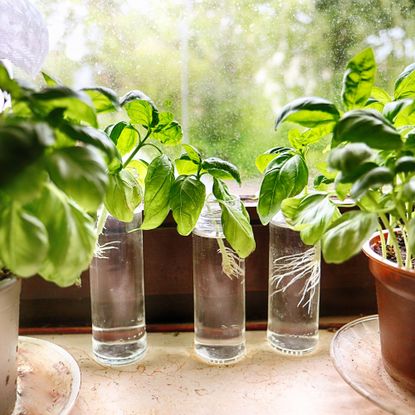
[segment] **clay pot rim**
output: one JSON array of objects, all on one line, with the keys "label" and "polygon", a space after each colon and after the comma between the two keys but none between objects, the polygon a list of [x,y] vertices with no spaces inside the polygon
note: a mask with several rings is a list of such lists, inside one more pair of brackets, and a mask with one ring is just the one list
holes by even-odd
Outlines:
[{"label": "clay pot rim", "polygon": [[[363,245],[362,249],[365,255],[371,260],[381,265],[389,270],[395,272],[399,272],[402,276],[402,274],[411,278],[415,278],[415,270],[409,270],[404,267],[398,267],[397,263],[390,260],[384,258],[373,250],[373,246],[375,245],[374,240],[379,237],[379,232],[375,232]],[[387,236],[389,231],[385,230],[384,229],[383,234]]]}]

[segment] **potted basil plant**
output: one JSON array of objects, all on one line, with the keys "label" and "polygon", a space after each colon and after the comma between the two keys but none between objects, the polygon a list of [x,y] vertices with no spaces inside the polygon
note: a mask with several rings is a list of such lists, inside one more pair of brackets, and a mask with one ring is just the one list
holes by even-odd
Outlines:
[{"label": "potted basil plant", "polygon": [[0,302],[1,310],[0,327],[2,334],[0,358],[0,414],[12,413],[16,398],[16,354],[20,279],[36,274],[62,287],[78,283],[82,271],[88,268],[96,246],[95,222],[97,209],[103,202],[108,183],[107,166],[115,158],[116,150],[111,140],[102,132],[96,129],[97,123],[96,111],[88,94],[62,86],[49,86],[39,90],[13,79],[5,66],[0,63],[0,88],[3,101],[0,116]]},{"label": "potted basil plant", "polygon": [[[334,104],[320,98],[304,98],[293,102],[284,108],[277,120],[277,125],[282,122],[291,121],[307,128],[307,134],[326,128],[331,131],[331,150],[328,155],[329,174],[316,180],[323,182],[332,182],[332,188],[294,198],[287,198],[282,203],[282,210],[289,223],[300,231],[303,241],[321,241],[322,251],[325,260],[330,263],[341,263],[359,252],[362,247],[369,260],[369,266],[375,278],[378,304],[381,347],[384,366],[388,373],[405,387],[415,393],[415,336],[412,329],[415,309],[415,217],[414,213],[415,177],[415,63],[409,66],[397,77],[392,95],[375,85],[376,64],[373,51],[367,48],[349,61],[344,77],[341,97],[343,109],[337,108]],[[334,205],[334,199],[343,200],[350,196],[356,209],[341,214]]]}]

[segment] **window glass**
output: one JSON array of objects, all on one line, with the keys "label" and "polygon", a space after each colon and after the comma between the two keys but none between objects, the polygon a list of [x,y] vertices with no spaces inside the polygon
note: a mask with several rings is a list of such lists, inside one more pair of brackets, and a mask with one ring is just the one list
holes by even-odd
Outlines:
[{"label": "window glass", "polygon": [[[253,157],[271,146],[286,143],[287,126],[273,132],[273,117],[283,105],[294,98],[306,95],[322,96],[338,102],[340,83],[347,60],[355,53],[367,46],[374,47],[379,66],[377,84],[391,90],[393,80],[406,65],[415,61],[415,2],[411,0],[262,0],[33,0],[45,16],[50,30],[51,50],[46,65],[47,70],[73,86],[80,87],[100,84],[113,88],[120,96],[131,89],[141,89],[164,110],[172,110],[184,127],[186,140],[200,148],[206,156],[214,155],[228,159],[240,167],[246,182],[244,193],[253,193],[257,188],[258,176]],[[310,158],[316,161],[324,148],[323,142]]]}]

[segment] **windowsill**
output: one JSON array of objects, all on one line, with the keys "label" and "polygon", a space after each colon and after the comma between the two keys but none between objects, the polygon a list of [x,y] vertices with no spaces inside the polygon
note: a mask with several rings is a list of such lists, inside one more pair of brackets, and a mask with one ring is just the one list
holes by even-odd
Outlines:
[{"label": "windowsill", "polygon": [[264,331],[246,332],[248,353],[246,358],[234,366],[211,367],[197,360],[192,349],[193,333],[149,333],[149,350],[141,362],[119,369],[104,368],[91,359],[91,336],[86,334],[43,336],[39,338],[52,341],[68,350],[78,362],[82,375],[82,384],[78,401],[72,413],[78,415],[89,414],[151,415],[160,414],[200,415],[208,414],[223,415],[238,414],[331,415],[355,414],[382,415],[386,413],[361,396],[345,383],[333,367],[329,355],[329,347],[333,334],[329,331],[321,330],[319,348],[312,354],[302,357],[291,357],[276,353],[266,344]]}]

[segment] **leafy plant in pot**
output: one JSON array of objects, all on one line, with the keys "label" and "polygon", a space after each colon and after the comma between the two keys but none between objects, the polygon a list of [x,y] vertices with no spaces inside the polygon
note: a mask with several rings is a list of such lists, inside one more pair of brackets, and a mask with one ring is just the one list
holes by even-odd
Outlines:
[{"label": "leafy plant in pot", "polygon": [[[62,287],[77,283],[82,271],[88,268],[96,247],[96,231],[95,227],[96,211],[103,201],[108,183],[107,168],[116,155],[116,148],[106,134],[96,129],[96,113],[91,100],[86,92],[77,92],[63,86],[50,86],[38,90],[24,83],[13,79],[5,66],[0,63],[0,88],[3,99],[0,117],[0,283],[3,291],[13,292],[15,297],[1,301],[2,352],[0,356],[0,412],[5,415],[12,412],[16,396],[16,375],[15,354],[17,341],[19,280],[36,274]],[[17,283],[18,288],[9,289]]]},{"label": "leafy plant in pot", "polygon": [[[310,128],[309,132],[326,126],[332,132],[331,149],[328,155],[329,173],[318,178],[319,182],[332,183],[327,189],[293,198],[287,198],[282,203],[282,210],[289,223],[300,232],[305,241],[310,235],[321,242],[323,256],[328,263],[341,263],[359,252],[362,247],[369,260],[370,268],[376,280],[380,327],[381,346],[384,365],[390,375],[401,382],[403,386],[415,392],[415,336],[412,329],[415,309],[415,273],[414,269],[415,239],[414,199],[415,193],[415,65],[408,66],[396,79],[393,97],[382,89],[374,86],[376,66],[373,50],[366,49],[351,59],[347,66],[343,81],[342,97],[344,112],[333,104],[320,98],[305,98],[294,101],[283,109],[276,123],[290,121]],[[343,202],[349,195],[356,209],[341,214],[333,208],[334,198]]]}]

